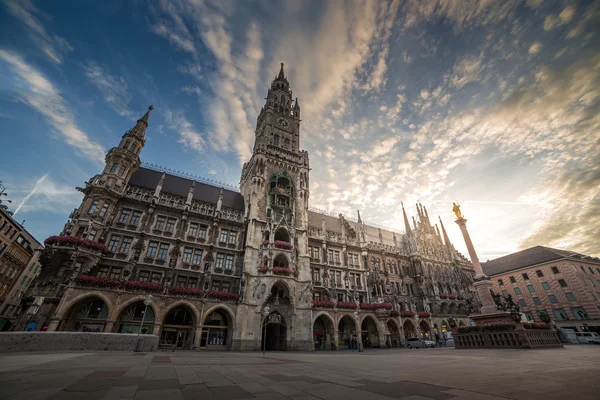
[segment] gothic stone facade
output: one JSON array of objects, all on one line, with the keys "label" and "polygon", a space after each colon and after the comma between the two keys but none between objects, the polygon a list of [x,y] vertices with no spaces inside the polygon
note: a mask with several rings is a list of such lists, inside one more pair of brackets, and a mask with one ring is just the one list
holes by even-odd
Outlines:
[{"label": "gothic stone facade", "polygon": [[[301,120],[298,98],[294,100],[283,67],[272,83],[257,121],[253,157],[243,166],[239,192],[141,164],[139,156],[144,144],[151,107],[132,129],[124,134],[120,143],[107,153],[105,169],[78,189],[85,195],[80,207],[73,211],[60,237],[48,238],[42,260],[44,267],[32,294],[47,297],[40,314],[50,316],[38,326],[42,329],[117,332],[154,332],[162,341],[179,347],[245,350],[273,349],[302,350],[345,346],[355,336],[367,346],[400,345],[408,336],[433,336],[434,328],[441,334],[451,315],[461,323],[467,322],[466,301],[471,298],[472,269],[469,261],[455,250],[444,231],[431,223],[425,207],[417,204],[418,218],[411,227],[404,212],[405,233],[393,232],[356,221],[309,210],[309,154],[299,149]],[[148,293],[154,296],[148,308],[142,303]]]}]

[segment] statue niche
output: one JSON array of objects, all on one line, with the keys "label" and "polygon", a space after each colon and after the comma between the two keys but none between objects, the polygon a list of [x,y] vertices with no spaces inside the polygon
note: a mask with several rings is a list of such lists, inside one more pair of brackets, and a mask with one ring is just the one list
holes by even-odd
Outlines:
[{"label": "statue niche", "polygon": [[286,211],[292,209],[294,194],[294,187],[291,178],[285,170],[278,173],[272,174],[269,185],[269,201],[271,208],[277,211]]}]

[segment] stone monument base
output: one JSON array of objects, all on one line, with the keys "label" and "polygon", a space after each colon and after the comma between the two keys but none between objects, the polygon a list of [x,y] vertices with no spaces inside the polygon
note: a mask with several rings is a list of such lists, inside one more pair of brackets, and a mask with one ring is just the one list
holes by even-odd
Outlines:
[{"label": "stone monument base", "polygon": [[[514,321],[510,312],[501,311],[485,314],[470,315],[470,319],[476,324],[475,327],[461,327],[462,332],[457,329],[453,329],[453,333],[456,349],[506,348],[513,349],[558,348],[563,348],[555,329],[526,329],[522,323]],[[485,327],[490,324],[497,325],[503,325],[506,327],[500,331],[495,327]]]}]

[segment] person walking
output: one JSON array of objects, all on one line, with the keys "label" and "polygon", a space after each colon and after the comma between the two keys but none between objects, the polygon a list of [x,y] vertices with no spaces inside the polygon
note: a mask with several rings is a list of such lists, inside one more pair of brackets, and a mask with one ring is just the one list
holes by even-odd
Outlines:
[{"label": "person walking", "polygon": [[439,349],[440,345],[440,337],[437,331],[435,331],[435,333],[436,347],[438,347]]}]

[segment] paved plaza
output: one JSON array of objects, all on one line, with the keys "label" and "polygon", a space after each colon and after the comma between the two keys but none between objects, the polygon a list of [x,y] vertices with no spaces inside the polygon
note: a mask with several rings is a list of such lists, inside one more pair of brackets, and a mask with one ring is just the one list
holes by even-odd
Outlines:
[{"label": "paved plaza", "polygon": [[0,355],[0,398],[13,400],[64,399],[169,399],[173,400],[188,399],[346,399],[461,400],[524,399],[600,399],[598,380],[600,373],[600,346],[583,346],[568,346],[563,349],[522,351],[516,350],[491,350],[417,349],[369,350],[363,353],[352,352],[280,353],[181,352],[132,353],[127,352],[83,353],[33,353]]}]

